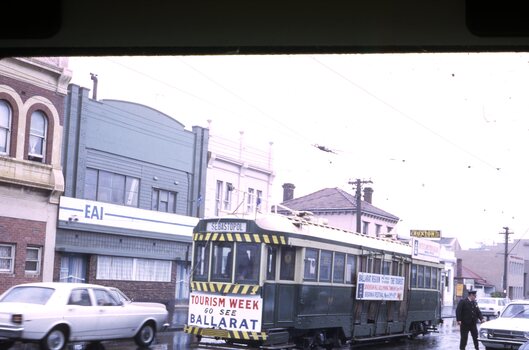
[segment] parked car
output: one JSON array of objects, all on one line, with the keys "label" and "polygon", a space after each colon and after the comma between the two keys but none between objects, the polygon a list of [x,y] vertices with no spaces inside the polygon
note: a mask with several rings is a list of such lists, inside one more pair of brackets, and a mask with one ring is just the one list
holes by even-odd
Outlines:
[{"label": "parked car", "polygon": [[503,310],[498,318],[485,322],[481,326],[479,332],[479,340],[484,345],[487,350],[492,349],[518,349],[522,345],[529,340],[529,300],[510,302]]},{"label": "parked car", "polygon": [[40,343],[40,348],[46,350],[63,350],[69,342],[96,342],[113,339],[133,339],[139,347],[149,346],[155,338],[155,334],[168,326],[167,320],[168,312],[164,307],[124,303],[115,297],[111,289],[103,286],[91,284],[50,282],[15,285],[0,296],[0,350],[9,349],[16,341]]},{"label": "parked car", "polygon": [[119,289],[115,287],[109,287],[109,288],[115,297],[123,303],[126,304],[134,303],[134,305],[148,306],[157,307],[165,309],[167,309],[166,305],[161,303],[149,302],[138,302],[133,300],[127,296],[124,292]]},{"label": "parked car", "polygon": [[491,316],[495,317],[499,316],[504,307],[508,304],[508,300],[504,298],[483,297],[477,300],[478,305],[483,316],[484,316],[489,320]]}]

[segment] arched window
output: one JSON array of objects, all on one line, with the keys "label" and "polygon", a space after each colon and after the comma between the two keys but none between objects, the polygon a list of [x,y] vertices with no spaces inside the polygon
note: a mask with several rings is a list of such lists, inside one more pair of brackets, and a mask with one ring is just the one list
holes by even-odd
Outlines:
[{"label": "arched window", "polygon": [[10,139],[11,135],[12,114],[11,109],[8,103],[4,100],[0,100],[0,154],[9,154]]},{"label": "arched window", "polygon": [[40,111],[34,111],[31,116],[31,120],[29,142],[29,146],[28,159],[33,161],[44,162],[45,160],[46,145],[47,123],[47,119],[44,113]]}]

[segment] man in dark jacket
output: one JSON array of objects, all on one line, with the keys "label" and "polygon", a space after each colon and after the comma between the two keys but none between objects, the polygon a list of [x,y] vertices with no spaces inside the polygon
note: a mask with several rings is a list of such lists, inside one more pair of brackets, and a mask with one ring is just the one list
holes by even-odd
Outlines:
[{"label": "man in dark jacket", "polygon": [[470,332],[472,337],[475,349],[479,349],[477,324],[478,320],[482,323],[483,317],[475,299],[476,299],[476,290],[468,292],[468,298],[461,299],[456,308],[456,318],[457,322],[460,327],[460,350],[465,350],[468,338],[468,333]]}]

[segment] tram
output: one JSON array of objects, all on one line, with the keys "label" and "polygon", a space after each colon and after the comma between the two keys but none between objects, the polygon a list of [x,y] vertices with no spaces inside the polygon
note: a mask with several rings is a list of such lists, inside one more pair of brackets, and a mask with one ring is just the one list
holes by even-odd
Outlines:
[{"label": "tram", "polygon": [[440,278],[442,266],[437,259],[423,258],[420,240],[410,244],[391,239],[377,238],[319,224],[306,215],[283,215],[272,213],[258,215],[252,219],[229,217],[202,219],[194,229],[192,267],[188,318],[184,330],[205,342],[208,337],[223,340],[228,344],[238,344],[271,349],[294,347],[304,349],[319,347],[330,349],[348,344],[354,345],[400,337],[413,337],[433,331],[441,321],[441,303]]}]

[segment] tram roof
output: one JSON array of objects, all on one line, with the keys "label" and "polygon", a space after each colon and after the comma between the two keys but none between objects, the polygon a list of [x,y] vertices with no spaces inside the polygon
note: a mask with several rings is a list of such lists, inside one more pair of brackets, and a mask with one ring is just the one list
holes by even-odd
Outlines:
[{"label": "tram roof", "polygon": [[405,243],[391,239],[375,237],[325,225],[314,222],[295,216],[287,216],[279,214],[264,214],[256,216],[255,221],[260,228],[270,231],[281,232],[302,236],[309,238],[316,238],[323,241],[331,241],[340,244],[347,244],[356,245],[388,252],[393,252],[407,255],[411,255],[411,247],[409,243]]}]

